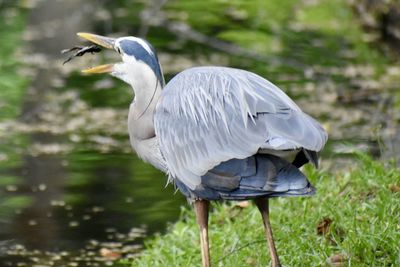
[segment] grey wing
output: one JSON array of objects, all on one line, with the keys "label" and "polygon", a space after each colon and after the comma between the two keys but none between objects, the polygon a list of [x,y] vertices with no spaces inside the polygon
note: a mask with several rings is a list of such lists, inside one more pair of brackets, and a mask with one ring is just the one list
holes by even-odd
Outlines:
[{"label": "grey wing", "polygon": [[170,175],[178,179],[191,189],[201,184],[201,176],[222,162],[232,159],[243,159],[255,154],[261,149],[284,150],[302,148],[313,151],[320,151],[326,142],[327,134],[317,122],[305,113],[284,93],[272,83],[253,73],[237,69],[217,67],[203,67],[186,70],[174,77],[164,89],[154,115],[154,122],[161,152],[165,158]]}]

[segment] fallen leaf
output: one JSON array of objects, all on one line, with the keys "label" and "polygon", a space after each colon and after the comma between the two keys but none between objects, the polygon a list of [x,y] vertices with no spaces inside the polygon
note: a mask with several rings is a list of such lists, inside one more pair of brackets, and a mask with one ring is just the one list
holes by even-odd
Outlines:
[{"label": "fallen leaf", "polygon": [[325,217],[318,223],[317,228],[317,234],[320,235],[325,235],[330,232],[330,226],[333,221],[330,218],[326,217]]},{"label": "fallen leaf", "polygon": [[121,256],[121,254],[117,252],[111,250],[107,248],[101,248],[100,251],[100,255],[105,258],[111,260],[116,260],[120,258]]},{"label": "fallen leaf", "polygon": [[392,184],[389,186],[389,190],[390,189],[392,193],[396,193],[400,192],[400,185],[398,184]]},{"label": "fallen leaf", "polygon": [[347,262],[348,258],[346,255],[342,254],[333,254],[335,255],[331,255],[327,260],[327,263],[331,266],[338,267],[345,266]]},{"label": "fallen leaf", "polygon": [[235,205],[235,207],[244,208],[245,208],[249,207],[250,203],[249,201],[239,201],[241,202],[237,202]]},{"label": "fallen leaf", "polygon": [[317,228],[317,234],[325,236],[326,240],[332,245],[338,245],[337,241],[342,242],[343,240],[345,235],[345,231],[337,225],[332,225],[333,220],[328,217],[325,217],[318,223]]}]

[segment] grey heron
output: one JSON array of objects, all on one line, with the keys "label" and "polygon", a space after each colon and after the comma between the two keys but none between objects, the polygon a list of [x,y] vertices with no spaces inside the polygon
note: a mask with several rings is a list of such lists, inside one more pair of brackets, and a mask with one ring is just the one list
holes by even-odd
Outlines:
[{"label": "grey heron", "polygon": [[200,231],[200,237],[203,267],[210,266],[208,227],[209,202],[213,200],[238,200],[253,199],[261,213],[273,266],[281,266],[275,246],[269,219],[269,209],[268,198],[273,197],[296,196],[309,196],[316,191],[299,168],[306,163],[318,164],[318,152],[323,148],[327,140],[327,134],[318,122],[304,112],[279,88],[265,79],[253,73],[243,70],[225,67],[210,66],[190,68],[178,74],[166,85],[157,55],[151,44],[141,38],[129,37],[112,38],[88,33],[78,33],[79,36],[105,48],[113,49],[120,54],[122,61],[114,64],[107,64],[82,70],[86,73],[109,73],[130,85],[134,92],[134,99],[130,106],[128,118],[128,126],[131,145],[140,158],[168,174],[168,178],[193,203]]}]

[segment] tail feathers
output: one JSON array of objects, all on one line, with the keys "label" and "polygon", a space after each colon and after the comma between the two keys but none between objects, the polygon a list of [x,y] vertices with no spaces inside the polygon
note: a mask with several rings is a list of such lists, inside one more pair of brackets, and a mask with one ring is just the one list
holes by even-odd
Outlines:
[{"label": "tail feathers", "polygon": [[276,192],[269,195],[267,196],[270,197],[278,197],[303,196],[311,196],[315,194],[316,192],[316,190],[314,186],[310,183],[308,183],[307,186],[304,187],[300,189],[291,189],[285,192]]},{"label": "tail feathers", "polygon": [[261,197],[296,196],[307,196],[315,194],[315,189],[310,183],[305,176],[296,166],[281,158],[272,155],[264,154],[258,154],[246,159],[235,159],[222,163],[202,177],[202,183],[195,190],[191,190],[178,180],[176,180],[176,184],[181,191],[189,198],[199,198],[211,200],[225,199],[232,200],[240,200]]},{"label": "tail feathers", "polygon": [[294,165],[299,168],[305,164],[309,162],[313,164],[317,169],[318,167],[318,153],[315,151],[308,150],[303,148],[296,156],[295,160],[291,163]]},{"label": "tail feathers", "polygon": [[242,177],[239,188],[265,191],[271,193],[281,193],[291,191],[295,192],[302,191],[309,187],[310,184],[305,175],[295,166],[285,160],[275,156],[269,155],[256,155],[256,162],[257,166],[255,175],[245,177],[247,176]]},{"label": "tail feathers", "polygon": [[223,191],[218,192],[218,198],[215,194],[213,198],[209,200],[223,199],[228,200],[243,200],[252,199],[260,197],[292,197],[307,196],[311,196],[315,194],[316,190],[310,183],[306,187],[299,189],[295,189],[282,192],[270,192],[254,190],[248,190],[242,189],[231,192],[221,192]]}]

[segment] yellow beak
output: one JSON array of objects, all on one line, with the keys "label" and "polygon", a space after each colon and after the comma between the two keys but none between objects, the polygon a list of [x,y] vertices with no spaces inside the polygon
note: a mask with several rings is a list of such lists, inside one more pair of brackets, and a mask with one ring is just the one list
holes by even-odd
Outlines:
[{"label": "yellow beak", "polygon": [[81,72],[86,74],[101,73],[109,73],[113,71],[114,64],[103,64],[105,65],[101,65],[94,67],[88,68],[81,71]]},{"label": "yellow beak", "polygon": [[[78,36],[91,42],[108,49],[114,49],[115,39],[113,38],[98,35],[89,33],[80,32],[76,34],[78,35]],[[89,68],[82,70],[82,72],[87,74],[100,73],[108,73],[113,71],[114,64],[105,64],[98,66]]]},{"label": "yellow beak", "polygon": [[78,35],[78,36],[91,42],[101,46],[105,48],[112,49],[114,49],[115,39],[113,38],[107,37],[89,33],[80,32],[76,34]]}]

